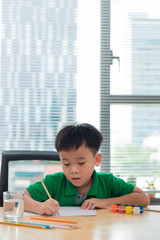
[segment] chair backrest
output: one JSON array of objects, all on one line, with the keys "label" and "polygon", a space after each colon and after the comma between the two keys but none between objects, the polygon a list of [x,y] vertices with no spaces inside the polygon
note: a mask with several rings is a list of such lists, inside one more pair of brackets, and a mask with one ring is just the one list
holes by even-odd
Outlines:
[{"label": "chair backrest", "polygon": [[[0,206],[3,206],[3,191],[7,191],[12,189],[8,189],[9,181],[9,168],[12,163],[17,163],[18,160],[18,165],[15,165],[16,173],[16,177],[19,179],[28,179],[28,177],[33,178],[35,178],[35,175],[40,175],[43,170],[42,166],[40,171],[37,163],[41,162],[41,161],[45,162],[50,165],[47,167],[51,169],[51,165],[56,164],[56,162],[60,162],[59,156],[57,152],[55,151],[36,151],[26,150],[24,151],[3,151],[2,154],[1,166],[0,185]],[[23,167],[24,163],[28,163],[28,165],[27,169],[23,170],[22,169],[22,165]],[[34,165],[34,161],[35,163],[35,168]],[[45,175],[45,173],[42,174]],[[12,181],[13,183],[13,178]]]}]

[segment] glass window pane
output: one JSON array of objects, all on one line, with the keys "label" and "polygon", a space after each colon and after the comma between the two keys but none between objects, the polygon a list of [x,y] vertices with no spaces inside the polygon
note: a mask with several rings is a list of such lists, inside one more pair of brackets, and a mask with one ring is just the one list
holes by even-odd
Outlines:
[{"label": "glass window pane", "polygon": [[160,117],[160,105],[145,105],[137,104],[130,105],[124,104],[126,105],[111,105],[111,171],[112,173],[125,179],[126,180],[134,178],[138,187],[144,188],[148,187],[150,182],[155,182],[154,187],[159,189],[160,183]]},{"label": "glass window pane", "polygon": [[25,149],[38,150],[54,150],[54,140],[58,130],[64,125],[73,123],[79,121],[89,122],[99,127],[99,111],[100,53],[100,1],[94,0],[70,0],[66,1],[62,0],[44,0],[40,1],[30,0],[26,1],[18,0],[0,0],[0,53],[1,70],[0,89],[0,153],[4,150],[21,150]]},{"label": "glass window pane", "polygon": [[121,95],[125,94],[142,95],[159,95],[160,91],[160,67],[159,69],[160,55],[160,1],[156,0],[111,0],[111,49],[113,52],[113,56],[120,57],[120,62],[114,59],[111,69],[111,94],[117,94]]}]

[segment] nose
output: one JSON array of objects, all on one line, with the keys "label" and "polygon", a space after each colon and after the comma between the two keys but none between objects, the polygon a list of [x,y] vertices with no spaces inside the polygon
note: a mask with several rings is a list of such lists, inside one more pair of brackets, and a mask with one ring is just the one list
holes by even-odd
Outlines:
[{"label": "nose", "polygon": [[78,166],[72,166],[70,170],[71,173],[79,173],[79,171]]}]

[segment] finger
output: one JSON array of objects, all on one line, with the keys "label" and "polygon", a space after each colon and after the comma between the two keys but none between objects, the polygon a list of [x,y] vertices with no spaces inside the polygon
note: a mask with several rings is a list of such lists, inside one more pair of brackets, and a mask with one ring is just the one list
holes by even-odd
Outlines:
[{"label": "finger", "polygon": [[52,208],[53,207],[59,208],[59,204],[52,202],[49,204]]},{"label": "finger", "polygon": [[84,204],[83,209],[87,209],[85,210],[89,209],[91,202],[92,201],[87,200]]},{"label": "finger", "polygon": [[47,211],[46,211],[48,215],[50,215],[56,213],[58,210],[58,208],[54,206],[55,207],[48,206]]},{"label": "finger", "polygon": [[94,203],[93,203],[90,209],[92,210],[96,208],[96,204]]},{"label": "finger", "polygon": [[59,206],[59,202],[54,199],[52,199],[52,201],[55,205]]},{"label": "finger", "polygon": [[84,201],[81,207],[82,209],[86,209],[87,205],[88,205],[88,201],[86,201],[88,200]]},{"label": "finger", "polygon": [[52,213],[52,210],[48,208],[47,207],[44,211],[44,214],[49,215],[53,214]]},{"label": "finger", "polygon": [[93,204],[92,202],[88,202],[88,204],[86,208],[86,210],[90,210]]},{"label": "finger", "polygon": [[59,210],[59,208],[55,206],[53,209],[54,209],[54,213],[57,213]]},{"label": "finger", "polygon": [[58,202],[57,201],[53,199],[53,201],[51,201],[48,207],[53,211],[55,211],[53,213],[57,212],[58,211],[60,207]]},{"label": "finger", "polygon": [[50,206],[53,208],[53,207],[57,207],[55,208],[59,209],[59,204],[56,200],[52,199],[49,199],[47,202],[49,205]]}]

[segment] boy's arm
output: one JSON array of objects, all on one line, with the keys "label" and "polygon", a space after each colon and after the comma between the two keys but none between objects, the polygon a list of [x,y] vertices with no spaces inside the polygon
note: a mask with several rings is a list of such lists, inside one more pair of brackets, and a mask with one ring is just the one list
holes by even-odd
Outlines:
[{"label": "boy's arm", "polygon": [[147,194],[141,189],[135,186],[135,187],[132,193],[122,196],[113,198],[103,199],[92,198],[84,201],[84,202],[81,207],[83,209],[88,209],[101,208],[105,208],[108,206],[116,204],[123,204],[134,205],[138,205],[145,206],[145,207],[150,204],[150,200]]},{"label": "boy's arm", "polygon": [[24,211],[34,212],[35,213],[40,214],[44,215],[42,214],[50,215],[55,213],[58,212],[59,208],[59,205],[57,201],[53,199],[48,199],[48,200],[44,202],[40,202],[36,201],[33,199],[32,198],[28,191],[25,188],[24,193],[25,191],[24,206]]}]

